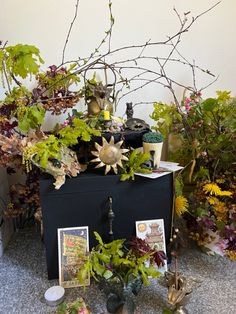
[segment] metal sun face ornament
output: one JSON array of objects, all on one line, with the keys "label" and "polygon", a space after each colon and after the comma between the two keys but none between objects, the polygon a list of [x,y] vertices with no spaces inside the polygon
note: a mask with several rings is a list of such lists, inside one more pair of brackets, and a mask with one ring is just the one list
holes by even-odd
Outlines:
[{"label": "metal sun face ornament", "polygon": [[98,158],[96,158],[90,161],[92,162],[99,162],[99,164],[94,168],[99,168],[105,166],[105,176],[112,168],[116,175],[118,171],[117,165],[123,168],[122,161],[123,160],[127,161],[129,159],[125,156],[121,154],[128,152],[130,150],[126,149],[122,149],[121,146],[123,143],[123,141],[120,141],[115,144],[114,142],[114,138],[113,135],[110,139],[110,142],[106,142],[108,141],[103,137],[102,138],[102,146],[97,143],[95,143],[95,148],[96,146],[97,151],[92,151],[91,153]]}]

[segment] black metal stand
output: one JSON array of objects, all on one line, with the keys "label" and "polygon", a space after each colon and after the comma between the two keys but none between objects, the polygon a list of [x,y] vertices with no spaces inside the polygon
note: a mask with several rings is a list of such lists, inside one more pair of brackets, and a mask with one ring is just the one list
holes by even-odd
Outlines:
[{"label": "black metal stand", "polygon": [[109,240],[112,241],[114,240],[113,227],[113,221],[115,217],[115,215],[112,208],[112,198],[113,197],[109,196],[109,209],[108,213],[109,229]]}]

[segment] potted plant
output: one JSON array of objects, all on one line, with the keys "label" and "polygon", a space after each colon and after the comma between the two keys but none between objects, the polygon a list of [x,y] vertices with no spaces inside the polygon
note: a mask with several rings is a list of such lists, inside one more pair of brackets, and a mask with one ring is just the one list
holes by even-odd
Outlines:
[{"label": "potted plant", "polygon": [[149,284],[149,277],[157,278],[160,274],[154,265],[160,266],[164,265],[165,253],[151,248],[145,241],[138,238],[133,238],[129,243],[129,250],[125,245],[125,239],[114,240],[109,243],[104,243],[98,232],[94,232],[98,245],[92,249],[90,255],[85,263],[83,268],[79,270],[78,278],[82,283],[87,276],[89,272],[95,280],[101,283],[104,290],[107,295],[107,308],[109,312],[116,313],[118,310],[127,313],[134,313],[134,303],[132,299],[132,294],[137,295],[141,288],[142,284],[147,285]]},{"label": "potted plant", "polygon": [[87,306],[82,298],[78,298],[76,301],[68,303],[64,303],[64,302],[58,306],[57,310],[56,310],[55,314],[78,314],[76,313],[85,314],[90,314],[92,313],[88,310]]},{"label": "potted plant", "polygon": [[[175,140],[175,144],[170,140],[171,147],[169,154],[169,159],[173,161],[181,163],[185,168],[182,172],[182,185],[180,180],[177,187],[176,209],[179,214],[183,214],[187,221],[191,237],[197,240],[200,245],[207,246],[212,251],[219,252],[223,255],[227,255],[232,259],[236,259],[236,222],[235,193],[236,131],[236,98],[232,97],[228,91],[217,91],[217,96],[214,98],[203,99],[200,91],[193,93],[188,97],[184,97],[180,106],[173,104],[170,105],[159,103],[154,104],[154,111],[151,117],[157,122],[156,129],[172,136]],[[185,187],[191,184],[191,193],[186,193]],[[188,198],[188,202],[182,194],[183,192]]]},{"label": "potted plant", "polygon": [[160,165],[161,156],[163,144],[163,137],[161,133],[155,132],[148,132],[143,135],[143,152],[145,153],[149,153],[151,157],[152,164],[152,168],[155,169],[157,169]]}]

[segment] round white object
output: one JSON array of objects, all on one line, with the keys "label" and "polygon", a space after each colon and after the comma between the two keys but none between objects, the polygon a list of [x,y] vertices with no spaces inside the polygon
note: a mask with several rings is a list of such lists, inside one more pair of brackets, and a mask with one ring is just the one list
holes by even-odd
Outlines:
[{"label": "round white object", "polygon": [[61,303],[63,300],[65,292],[65,289],[63,287],[59,286],[53,286],[47,290],[44,295],[45,299],[47,304],[51,306],[55,306]]}]

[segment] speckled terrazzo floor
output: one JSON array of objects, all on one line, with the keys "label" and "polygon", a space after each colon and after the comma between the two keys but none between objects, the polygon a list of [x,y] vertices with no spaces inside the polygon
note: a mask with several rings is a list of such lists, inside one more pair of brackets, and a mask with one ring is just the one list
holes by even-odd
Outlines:
[{"label": "speckled terrazzo floor", "polygon": [[[45,290],[53,285],[58,284],[57,280],[49,281],[47,279],[45,256],[45,249],[36,228],[29,228],[15,233],[4,255],[0,260],[0,314],[41,314],[54,313],[55,309],[46,305],[43,300]],[[211,257],[206,255],[195,248],[189,248],[184,253],[181,259],[181,269],[185,271],[186,275],[193,276],[203,283],[195,289],[187,306],[189,314],[225,314],[236,313],[236,264],[227,260],[217,256]],[[143,314],[155,314],[162,313],[163,308],[167,308],[166,295],[166,289],[158,284],[153,280],[149,287],[144,287],[139,295],[136,299],[136,303],[139,311]],[[66,301],[73,301],[76,297],[82,296],[90,306],[91,310],[93,314],[99,314],[105,311],[105,296],[99,290],[94,283],[84,291],[83,288],[77,288],[66,290]]]}]

